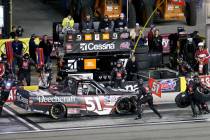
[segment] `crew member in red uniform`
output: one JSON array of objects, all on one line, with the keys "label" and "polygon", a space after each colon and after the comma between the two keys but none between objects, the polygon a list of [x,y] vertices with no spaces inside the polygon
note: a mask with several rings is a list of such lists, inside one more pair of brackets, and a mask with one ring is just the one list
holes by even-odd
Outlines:
[{"label": "crew member in red uniform", "polygon": [[6,54],[2,54],[0,58],[0,80],[4,75],[8,75],[12,73],[11,68],[11,67],[7,61],[7,57]]},{"label": "crew member in red uniform", "polygon": [[19,80],[23,85],[23,80],[25,79],[28,87],[29,85],[30,87],[31,77],[31,65],[35,65],[34,61],[30,59],[30,57],[28,53],[24,54],[24,55],[21,61],[19,68]]},{"label": "crew member in red uniform", "polygon": [[123,85],[123,84],[125,81],[127,75],[127,71],[126,70],[123,66],[123,64],[121,60],[118,60],[117,62],[117,66],[113,68],[112,72],[111,73],[111,77],[113,82],[114,80],[114,88],[124,88]]},{"label": "crew member in red uniform", "polygon": [[196,51],[195,56],[196,59],[199,67],[199,74],[208,74],[208,63],[209,55],[208,50],[204,48],[204,43],[202,42],[201,41],[198,45],[199,49]]}]

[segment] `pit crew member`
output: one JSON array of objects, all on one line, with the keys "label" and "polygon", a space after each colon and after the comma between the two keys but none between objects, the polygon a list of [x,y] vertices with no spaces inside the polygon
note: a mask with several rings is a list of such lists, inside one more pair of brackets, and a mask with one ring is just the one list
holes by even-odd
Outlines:
[{"label": "pit crew member", "polygon": [[111,78],[114,83],[114,88],[124,88],[123,86],[123,82],[124,83],[127,76],[127,72],[125,68],[123,67],[123,63],[120,59],[119,61],[118,59],[116,67],[114,67],[111,73]]},{"label": "pit crew member", "polygon": [[196,59],[198,64],[199,70],[199,74],[208,74],[208,65],[209,55],[208,50],[204,48],[204,43],[202,42],[201,41],[198,45],[199,49],[196,51],[195,56]]},{"label": "pit crew member", "polygon": [[142,118],[142,112],[143,114],[142,108],[143,110],[142,105],[148,103],[149,106],[152,111],[153,109],[153,111],[159,118],[163,118],[162,117],[158,111],[154,106],[153,101],[153,97],[150,92],[148,92],[144,86],[143,87],[144,83],[143,79],[139,79],[138,82],[139,92],[137,102],[137,117],[135,119],[137,120]]},{"label": "pit crew member", "polygon": [[31,65],[35,65],[34,61],[30,59],[30,57],[28,53],[26,53],[21,60],[19,68],[19,72],[18,77],[19,81],[23,84],[24,83],[22,83],[25,78],[27,85],[28,86],[30,86],[31,78]]}]

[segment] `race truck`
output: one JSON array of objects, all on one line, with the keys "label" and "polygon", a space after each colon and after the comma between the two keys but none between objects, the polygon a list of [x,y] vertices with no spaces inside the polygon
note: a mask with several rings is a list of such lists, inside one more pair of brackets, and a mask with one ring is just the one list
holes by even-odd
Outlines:
[{"label": "race truck", "polygon": [[126,114],[135,111],[135,104],[136,92],[130,92],[123,90],[117,90],[109,88],[106,88],[102,85],[98,83],[93,80],[85,79],[78,78],[73,76],[68,78],[58,85],[54,85],[47,90],[42,90],[30,91],[18,88],[16,94],[16,99],[14,102],[15,105],[30,112],[36,112],[45,114],[49,114],[52,118],[57,119],[61,119],[70,115],[107,115],[116,113],[121,114]]}]

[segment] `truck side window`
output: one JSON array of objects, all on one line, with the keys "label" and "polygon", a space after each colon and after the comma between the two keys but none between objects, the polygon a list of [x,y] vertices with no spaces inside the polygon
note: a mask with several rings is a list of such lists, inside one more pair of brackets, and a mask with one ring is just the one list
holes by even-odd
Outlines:
[{"label": "truck side window", "polygon": [[83,93],[83,95],[97,95],[98,92],[96,87],[93,85],[89,83],[83,83],[82,87]]}]

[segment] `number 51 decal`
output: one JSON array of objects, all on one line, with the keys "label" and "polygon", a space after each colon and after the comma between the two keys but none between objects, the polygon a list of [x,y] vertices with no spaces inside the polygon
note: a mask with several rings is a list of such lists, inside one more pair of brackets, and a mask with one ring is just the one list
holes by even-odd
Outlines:
[{"label": "number 51 decal", "polygon": [[101,104],[99,97],[85,97],[86,109],[89,111],[96,111],[94,110],[102,111],[103,110]]},{"label": "number 51 decal", "polygon": [[158,96],[159,97],[161,97],[161,84],[154,79],[150,78],[148,82],[149,87],[151,90],[152,94],[154,94]]}]

